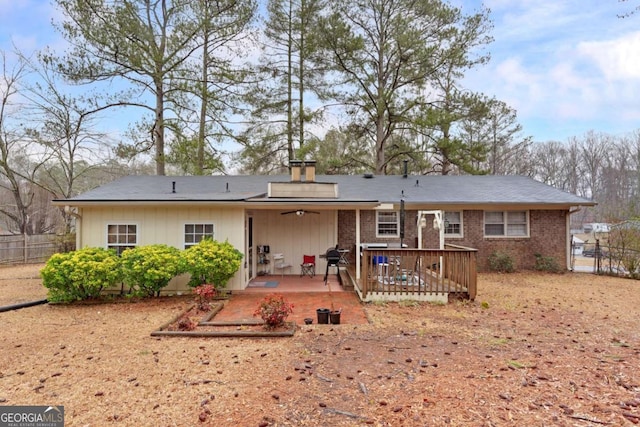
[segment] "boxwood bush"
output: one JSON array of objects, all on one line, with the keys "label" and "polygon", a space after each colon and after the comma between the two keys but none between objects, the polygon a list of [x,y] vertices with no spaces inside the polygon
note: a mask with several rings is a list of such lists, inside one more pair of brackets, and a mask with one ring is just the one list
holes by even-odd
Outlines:
[{"label": "boxwood bush", "polygon": [[126,250],[122,253],[121,258],[124,282],[131,287],[135,295],[144,296],[150,296],[159,295],[162,288],[166,287],[171,279],[184,271],[180,249],[163,244],[150,245],[140,246]]},{"label": "boxwood bush", "polygon": [[538,271],[542,271],[554,273],[558,273],[562,271],[556,259],[552,257],[548,256],[543,256],[542,254],[536,253],[534,255],[536,259],[534,269]]},{"label": "boxwood bush", "polygon": [[112,286],[122,280],[122,275],[120,259],[114,251],[101,248],[86,248],[75,251],[55,254],[49,258],[45,266],[41,271],[44,286],[48,289],[48,300],[52,302],[70,302],[98,297],[104,288]]},{"label": "boxwood bush", "polygon": [[210,239],[206,239],[183,251],[182,255],[185,263],[185,271],[191,273],[191,278],[189,285],[193,287],[203,284],[212,284],[219,289],[225,287],[227,283],[240,268],[243,254],[226,241],[220,242]]},{"label": "boxwood bush", "polygon": [[511,273],[515,271],[513,259],[507,252],[494,251],[489,255],[488,260],[489,270],[494,272]]}]

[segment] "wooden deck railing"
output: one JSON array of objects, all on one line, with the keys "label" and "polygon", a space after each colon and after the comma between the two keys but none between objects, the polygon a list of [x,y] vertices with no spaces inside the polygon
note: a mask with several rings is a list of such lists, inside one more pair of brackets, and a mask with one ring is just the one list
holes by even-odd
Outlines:
[{"label": "wooden deck railing", "polygon": [[434,297],[445,298],[450,294],[456,294],[471,299],[475,299],[477,288],[477,250],[448,244],[443,250],[433,249],[368,249],[363,251],[362,258],[360,279],[357,284],[358,292],[364,301],[379,299],[392,300],[407,299],[428,300]]}]

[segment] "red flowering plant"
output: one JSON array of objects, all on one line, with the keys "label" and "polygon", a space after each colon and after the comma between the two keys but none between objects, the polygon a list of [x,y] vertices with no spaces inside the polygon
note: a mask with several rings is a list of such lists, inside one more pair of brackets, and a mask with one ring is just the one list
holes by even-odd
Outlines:
[{"label": "red flowering plant", "polygon": [[211,284],[204,284],[194,287],[193,291],[198,297],[198,309],[205,311],[209,311],[211,308],[210,301],[215,297],[217,292],[215,287]]},{"label": "red flowering plant", "polygon": [[270,294],[259,302],[258,307],[254,313],[254,316],[260,316],[263,320],[267,329],[272,329],[283,325],[286,319],[293,311],[293,304],[286,301],[282,295],[278,294]]},{"label": "red flowering plant", "polygon": [[183,317],[178,321],[177,328],[180,331],[190,331],[194,330],[197,326],[197,323],[191,319],[187,317]]}]

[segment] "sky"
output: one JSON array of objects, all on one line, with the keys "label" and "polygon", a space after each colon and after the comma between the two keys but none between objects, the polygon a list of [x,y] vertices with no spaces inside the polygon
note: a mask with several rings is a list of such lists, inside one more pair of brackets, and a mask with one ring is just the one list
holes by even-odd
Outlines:
[{"label": "sky", "polygon": [[[518,112],[518,119],[523,127],[523,135],[532,137],[534,141],[565,141],[572,137],[580,137],[591,131],[606,133],[615,136],[623,136],[640,129],[640,14],[622,19],[617,17],[640,4],[640,0],[621,1],[617,0],[486,0],[483,5],[491,10],[493,43],[487,47],[491,55],[491,61],[483,67],[469,71],[464,82],[467,89],[504,101]],[[58,49],[65,45],[50,23],[59,17],[49,0],[0,0],[0,49],[10,51],[14,45],[24,52],[29,53],[46,46]],[[464,14],[473,13],[482,3],[474,0],[450,0],[451,4],[461,7]]]},{"label": "sky", "polygon": [[[484,3],[491,11],[494,42],[490,46],[491,62],[481,69],[468,73],[466,81],[469,88],[496,97],[516,109],[524,133],[533,137],[534,141],[565,141],[573,136],[579,137],[590,131],[601,132],[617,136],[623,136],[640,128],[640,15],[622,19],[617,16],[633,9],[640,1],[596,0],[489,0]],[[461,7],[469,13],[477,2],[465,0]]]}]

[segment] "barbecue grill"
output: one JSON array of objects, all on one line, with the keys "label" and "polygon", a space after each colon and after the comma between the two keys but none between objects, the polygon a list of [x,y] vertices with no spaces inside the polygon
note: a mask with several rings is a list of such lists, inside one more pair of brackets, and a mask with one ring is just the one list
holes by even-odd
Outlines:
[{"label": "barbecue grill", "polygon": [[325,256],[324,256],[327,262],[326,272],[324,278],[325,286],[327,283],[328,273],[331,266],[337,267],[339,263],[341,256],[340,252],[338,250],[338,246],[334,247],[330,248],[326,251]]}]

